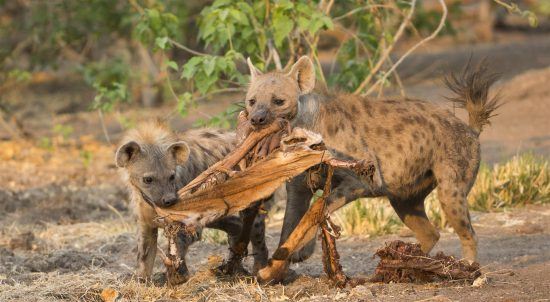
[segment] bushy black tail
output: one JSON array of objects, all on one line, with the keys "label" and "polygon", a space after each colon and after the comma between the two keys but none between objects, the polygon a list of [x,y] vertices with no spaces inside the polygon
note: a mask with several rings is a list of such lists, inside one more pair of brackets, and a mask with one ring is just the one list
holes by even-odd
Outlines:
[{"label": "bushy black tail", "polygon": [[444,79],[446,86],[457,95],[454,97],[448,97],[448,99],[460,107],[466,109],[469,114],[469,124],[471,128],[479,134],[482,130],[483,126],[490,124],[489,119],[495,115],[494,112],[501,104],[497,95],[489,99],[488,93],[490,88],[499,78],[497,74],[489,72],[486,62],[482,61],[476,68],[471,68],[471,62],[469,62],[461,75],[451,74]]}]

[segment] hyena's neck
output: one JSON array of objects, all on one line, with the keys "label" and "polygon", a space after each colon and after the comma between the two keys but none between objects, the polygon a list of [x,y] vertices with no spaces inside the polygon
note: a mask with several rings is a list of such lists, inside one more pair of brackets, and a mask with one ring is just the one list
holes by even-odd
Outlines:
[{"label": "hyena's neck", "polygon": [[322,106],[322,96],[315,94],[307,94],[299,97],[297,114],[296,115],[292,122],[292,126],[304,128],[314,130],[317,128],[318,124],[320,109],[321,104]]}]

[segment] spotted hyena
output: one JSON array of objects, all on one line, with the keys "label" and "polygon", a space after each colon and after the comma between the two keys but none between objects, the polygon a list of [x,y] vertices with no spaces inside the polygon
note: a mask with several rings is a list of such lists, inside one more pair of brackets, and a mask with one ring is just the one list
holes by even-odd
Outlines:
[{"label": "spotted hyena", "polygon": [[[166,207],[172,205],[178,200],[177,191],[213,164],[219,161],[235,147],[235,133],[214,129],[202,129],[192,130],[179,134],[175,134],[164,125],[160,123],[153,122],[144,124],[137,128],[129,131],[126,135],[116,153],[116,164],[120,169],[123,180],[128,186],[139,226],[138,241],[138,265],[137,276],[144,279],[150,278],[152,271],[157,249],[157,238],[159,225],[155,223],[156,214],[151,204],[161,207]],[[210,224],[206,227],[224,230],[228,235],[231,254],[241,241],[242,222],[240,218],[235,216],[230,216]],[[255,260],[263,263],[267,262],[267,250],[264,240],[264,224],[263,217],[258,217],[254,223],[252,231]],[[177,242],[180,246],[180,250],[184,259],[187,247],[198,238],[186,236],[182,233],[178,235]],[[188,279],[188,269],[183,264],[177,277],[182,283]]]},{"label": "spotted hyena", "polygon": [[[315,84],[314,66],[308,57],[302,57],[292,67],[289,73],[273,72],[262,74],[248,61],[252,78],[246,96],[246,110],[251,123],[258,127],[269,123],[276,117],[286,118],[294,125],[321,133],[328,148],[355,159],[377,158],[383,184],[378,188],[369,187],[350,171],[336,170],[332,190],[328,200],[330,209],[334,210],[360,197],[386,196],[402,221],[414,232],[424,252],[429,252],[437,242],[440,235],[427,218],[423,200],[437,186],[437,194],[443,210],[449,222],[460,238],[464,257],[473,261],[477,255],[477,240],[472,226],[466,198],[476,178],[480,161],[479,135],[498,105],[497,100],[488,98],[488,89],[497,79],[482,65],[473,71],[469,68],[461,76],[448,78],[446,84],[457,96],[450,99],[469,112],[469,125],[463,122],[448,111],[428,102],[408,98],[376,99],[348,94],[318,94],[312,92]],[[305,175],[300,175],[287,184],[288,199],[281,238],[281,242],[285,241],[308,208],[313,191],[305,185]],[[308,257],[314,249],[310,246],[292,254],[292,260],[299,261]],[[290,250],[281,257],[287,260]]]}]

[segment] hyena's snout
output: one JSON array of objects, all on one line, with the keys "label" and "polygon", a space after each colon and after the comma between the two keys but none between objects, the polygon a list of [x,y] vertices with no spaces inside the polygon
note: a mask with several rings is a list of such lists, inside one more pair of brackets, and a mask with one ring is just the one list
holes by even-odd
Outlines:
[{"label": "hyena's snout", "polygon": [[164,195],[161,200],[161,206],[164,207],[168,207],[174,204],[178,201],[178,198],[176,194],[171,194],[167,195]]},{"label": "hyena's snout", "polygon": [[255,126],[262,126],[270,123],[272,120],[269,110],[266,108],[258,108],[260,109],[256,110],[251,114],[250,119],[252,125]]}]

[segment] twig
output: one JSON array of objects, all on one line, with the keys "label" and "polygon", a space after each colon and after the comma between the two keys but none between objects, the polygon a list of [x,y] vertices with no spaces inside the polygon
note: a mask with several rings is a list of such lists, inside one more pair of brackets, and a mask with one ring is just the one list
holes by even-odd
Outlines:
[{"label": "twig", "polygon": [[170,38],[168,38],[168,42],[170,42],[173,46],[177,46],[176,47],[186,51],[194,55],[201,56],[206,56],[209,54],[199,52],[189,48],[177,42]]},{"label": "twig", "polygon": [[385,81],[388,75],[395,71],[395,70],[404,60],[406,58],[419,47],[423,44],[435,38],[444,27],[448,12],[447,7],[443,0],[438,0],[442,8],[443,13],[438,26],[429,36],[420,41],[412,47],[402,56],[400,58],[388,71],[384,73],[384,75],[372,86],[367,90],[366,95],[372,92],[376,86]]},{"label": "twig", "polygon": [[[246,90],[243,88],[224,88],[220,89],[214,90],[205,95],[192,99],[191,102],[192,103],[198,102],[206,99],[212,96],[212,95],[229,92],[243,92]],[[167,120],[171,118],[176,114],[178,110],[177,109],[173,109],[167,116]],[[207,117],[213,117],[207,114],[199,111],[198,111],[197,112]]]},{"label": "twig", "polygon": [[280,71],[282,70],[282,66],[279,55],[271,40],[272,39],[268,40],[268,46],[270,54],[270,58],[272,56],[277,70]]},{"label": "twig", "polygon": [[383,5],[377,4],[379,5],[367,5],[357,8],[354,9],[348,12],[347,13],[334,18],[333,17],[333,21],[338,21],[346,18],[353,15],[354,14],[364,10],[367,10],[373,8],[390,8],[392,7],[387,5]]},{"label": "twig", "polygon": [[103,132],[106,139],[109,144],[113,144],[112,143],[109,136],[108,131],[105,124],[104,119],[103,113],[101,109],[98,109],[98,112],[100,123],[102,127]]},{"label": "twig", "polygon": [[137,0],[130,0],[128,1],[132,7],[137,10],[139,14],[144,14],[144,9],[135,1]]},{"label": "twig", "polygon": [[[393,43],[388,47],[382,55],[380,59],[375,66],[368,75],[354,92],[354,94],[359,94],[366,86],[371,80],[378,71],[389,56],[396,44],[403,34],[414,13],[416,5],[417,0],[412,0],[411,4],[411,8],[409,12],[401,24],[396,33],[394,37]],[[445,14],[446,17],[446,11]]]},{"label": "twig", "polygon": [[[400,77],[398,73],[394,70],[393,75],[398,86],[400,91],[401,96],[406,96],[405,88],[404,87]],[[388,60],[390,64],[394,64],[393,63],[390,56],[388,59]]]}]

